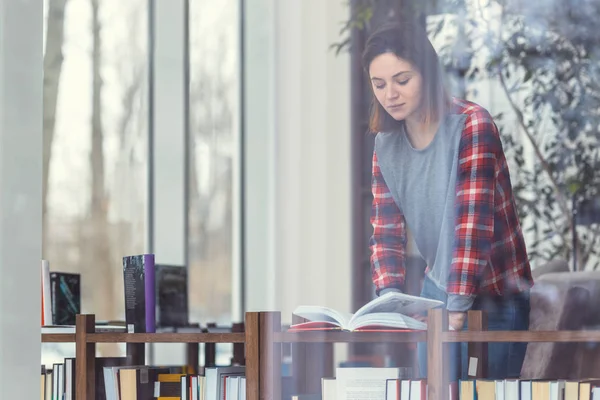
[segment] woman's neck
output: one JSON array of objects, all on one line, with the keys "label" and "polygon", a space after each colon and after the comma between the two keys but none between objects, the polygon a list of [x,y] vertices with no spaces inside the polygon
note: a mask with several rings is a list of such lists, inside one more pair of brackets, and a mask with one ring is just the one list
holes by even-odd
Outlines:
[{"label": "woman's neck", "polygon": [[428,146],[434,138],[439,126],[439,120],[437,120],[427,123],[417,118],[409,118],[405,120],[406,134],[412,146],[417,149],[422,149]]}]

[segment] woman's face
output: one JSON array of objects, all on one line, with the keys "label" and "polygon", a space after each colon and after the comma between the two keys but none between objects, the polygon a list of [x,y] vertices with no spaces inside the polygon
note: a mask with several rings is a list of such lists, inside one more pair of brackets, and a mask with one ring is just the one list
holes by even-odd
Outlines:
[{"label": "woman's face", "polygon": [[407,61],[398,57],[392,53],[385,53],[374,58],[370,65],[369,72],[371,82],[375,96],[384,109],[396,120],[404,120],[416,115],[421,105],[422,97],[422,75]]}]

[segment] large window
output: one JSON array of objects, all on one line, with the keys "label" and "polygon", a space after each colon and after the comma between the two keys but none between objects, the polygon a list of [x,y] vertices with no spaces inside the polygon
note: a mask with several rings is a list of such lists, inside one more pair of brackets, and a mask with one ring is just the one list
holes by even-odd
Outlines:
[{"label": "large window", "polygon": [[[51,271],[74,272],[81,274],[82,313],[95,313],[98,320],[124,319],[124,302],[122,278],[122,256],[142,252],[146,250],[147,148],[148,111],[147,106],[147,1],[143,0],[45,0],[44,97],[44,217],[43,258],[49,260]],[[44,344],[42,362],[62,362],[62,358],[75,349],[73,345]],[[101,355],[119,351],[115,344],[98,346]]]},{"label": "large window", "polygon": [[238,246],[239,228],[237,213],[239,206],[239,183],[238,172],[240,131],[239,88],[240,53],[239,48],[239,17],[237,0],[225,0],[217,6],[211,0],[190,0],[190,90],[190,119],[189,230],[190,319],[204,323],[212,321],[221,324],[236,322],[241,316],[231,314],[239,302],[241,293],[236,284],[239,278]]}]

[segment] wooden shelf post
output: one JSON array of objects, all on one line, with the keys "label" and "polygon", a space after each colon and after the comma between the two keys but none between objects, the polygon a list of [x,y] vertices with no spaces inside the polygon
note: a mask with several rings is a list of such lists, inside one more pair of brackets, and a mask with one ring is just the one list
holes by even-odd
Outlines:
[{"label": "wooden shelf post", "polygon": [[274,340],[275,333],[281,331],[281,320],[279,312],[246,312],[245,326],[246,392],[246,400],[281,400],[281,343]]},{"label": "wooden shelf post", "polygon": [[[232,365],[245,365],[244,347],[244,343],[233,343],[233,352]],[[246,330],[243,322],[239,322],[241,323],[236,323],[232,324],[232,333],[242,333]]]},{"label": "wooden shelf post", "polygon": [[87,339],[87,335],[91,333],[95,333],[95,316],[78,314],[76,318],[75,345],[76,344],[76,397],[79,399],[95,399],[95,365],[96,347],[95,343],[88,343]]},{"label": "wooden shelf post", "polygon": [[128,362],[132,365],[145,365],[145,351],[146,343],[126,343],[126,351]]},{"label": "wooden shelf post", "polygon": [[428,400],[448,400],[449,396],[449,375],[450,363],[455,361],[449,359],[449,343],[443,343],[443,332],[448,331],[448,312],[444,309],[437,308],[428,310],[427,357],[427,370]]},{"label": "wooden shelf post", "polygon": [[[477,361],[477,366],[475,378],[487,378],[487,370],[488,362],[487,358],[488,350],[488,346],[487,342],[468,342],[468,352],[469,358],[475,358]],[[468,312],[468,332],[484,331],[487,330],[487,313],[479,310],[472,310]]]},{"label": "wooden shelf post", "polygon": [[[204,343],[204,368],[216,367],[216,343]],[[216,323],[210,322],[212,323],[207,323],[207,327],[206,332],[210,332],[208,328],[213,328],[218,327]]]},{"label": "wooden shelf post", "polygon": [[281,316],[280,312],[261,312],[259,315],[260,337],[259,349],[260,351],[260,382],[259,387],[261,400],[277,400],[281,399],[282,388],[281,383],[281,343],[274,341],[274,334],[281,331]]},{"label": "wooden shelf post", "polygon": [[199,350],[200,348],[199,343],[187,343],[186,348],[186,363],[190,373],[198,373],[199,367]]},{"label": "wooden shelf post", "polygon": [[245,317],[245,334],[246,384],[246,400],[259,400],[260,380],[260,329],[259,312],[246,312]]}]

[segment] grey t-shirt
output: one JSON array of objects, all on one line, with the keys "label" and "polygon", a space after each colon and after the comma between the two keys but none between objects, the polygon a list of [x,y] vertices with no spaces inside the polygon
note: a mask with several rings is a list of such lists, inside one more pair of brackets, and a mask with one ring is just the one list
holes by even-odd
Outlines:
[{"label": "grey t-shirt", "polygon": [[[375,149],[382,174],[389,189],[396,203],[404,215],[406,223],[414,238],[417,249],[429,267],[428,276],[439,288],[445,291],[453,257],[455,222],[456,177],[457,176],[459,143],[467,115],[463,114],[447,114],[430,144],[422,149],[415,149],[410,143],[405,132],[379,133],[375,141]],[[448,296],[448,309],[457,311],[470,309],[473,300],[463,296]]]}]

